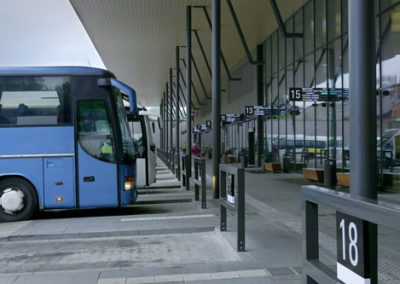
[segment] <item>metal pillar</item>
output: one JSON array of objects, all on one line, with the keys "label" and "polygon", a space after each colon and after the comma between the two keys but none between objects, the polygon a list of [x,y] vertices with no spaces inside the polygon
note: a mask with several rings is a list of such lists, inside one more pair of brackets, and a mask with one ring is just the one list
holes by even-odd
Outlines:
[{"label": "metal pillar", "polygon": [[350,137],[351,155],[351,193],[354,198],[360,196],[377,199],[377,185],[376,172],[377,168],[376,143],[376,97],[375,32],[374,22],[370,17],[374,15],[374,0],[351,0],[349,3],[349,17],[350,83],[350,95],[351,109],[350,113],[351,133]]},{"label": "metal pillar", "polygon": [[170,145],[169,149],[172,150],[173,148],[173,93],[172,91],[173,71],[171,68],[170,71],[169,86],[167,83],[167,95],[169,91],[170,97],[170,107],[169,111],[170,119]]},{"label": "metal pillar", "polygon": [[220,66],[221,29],[221,0],[212,0],[212,70],[212,122],[214,126],[213,129],[213,176],[212,180],[213,190],[213,198],[218,199],[220,194],[219,193],[219,178],[220,148],[221,148],[220,141],[220,129],[221,103],[220,94],[221,88],[220,83],[220,77],[221,73]]},{"label": "metal pillar", "polygon": [[[257,166],[260,167],[262,166],[262,154],[264,147],[264,133],[263,116],[257,116],[257,143],[258,147],[257,158]],[[264,65],[257,65],[257,105],[262,106],[264,105]],[[264,45],[257,45],[257,62],[264,62]]]},{"label": "metal pillar", "polygon": [[177,163],[177,167],[176,176],[179,181],[180,179],[180,149],[180,118],[179,114],[180,110],[180,102],[179,104],[180,92],[179,88],[180,86],[180,78],[179,74],[180,70],[179,65],[180,67],[180,53],[179,46],[176,46],[176,98],[176,145]]},{"label": "metal pillar", "polygon": [[[160,147],[162,150],[164,146],[163,144],[164,138],[163,134],[164,136],[164,129],[163,125],[164,124],[160,125]],[[164,116],[163,109],[164,103],[163,99],[161,99],[160,108],[159,106],[160,114],[160,115],[162,123],[164,123]]]},{"label": "metal pillar", "polygon": [[168,103],[167,99],[166,94],[167,93],[163,92],[163,96],[164,104],[163,111],[164,115],[163,128],[165,129],[164,132],[164,143],[163,141],[164,148],[162,149],[167,150],[168,146],[168,142],[167,144],[168,138],[167,140],[168,132],[168,116],[167,109]]},{"label": "metal pillar", "polygon": [[[350,143],[351,155],[350,172],[351,176],[350,181],[350,193],[352,197],[357,199],[364,197],[377,200],[377,161],[376,100],[376,68],[375,33],[375,0],[351,0],[349,3],[349,35],[350,103]],[[377,283],[377,228],[375,224],[368,223],[368,243],[363,247],[367,250],[363,254],[369,254],[369,264],[371,276],[371,283]]]},{"label": "metal pillar", "polygon": [[192,99],[191,94],[192,88],[190,87],[192,84],[192,62],[191,58],[192,50],[192,32],[191,34],[192,26],[192,7],[187,5],[186,12],[186,19],[187,23],[186,28],[186,60],[187,64],[186,71],[186,78],[187,86],[186,90],[187,114],[187,146],[186,145],[187,164],[189,176],[187,176],[187,189],[190,185],[189,180],[191,174],[192,156],[191,152],[192,144]]}]

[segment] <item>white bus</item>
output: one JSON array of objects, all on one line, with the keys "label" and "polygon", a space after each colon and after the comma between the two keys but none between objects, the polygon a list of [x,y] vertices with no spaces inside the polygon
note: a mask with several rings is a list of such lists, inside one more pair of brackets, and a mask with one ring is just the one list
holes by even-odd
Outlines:
[{"label": "white bus", "polygon": [[137,170],[137,179],[136,184],[138,188],[142,188],[151,186],[155,182],[156,176],[156,147],[153,140],[154,127],[151,127],[150,114],[147,112],[142,110],[139,112],[139,116],[134,116],[128,115],[128,122],[130,126],[132,138],[133,139],[137,160],[136,158]]}]

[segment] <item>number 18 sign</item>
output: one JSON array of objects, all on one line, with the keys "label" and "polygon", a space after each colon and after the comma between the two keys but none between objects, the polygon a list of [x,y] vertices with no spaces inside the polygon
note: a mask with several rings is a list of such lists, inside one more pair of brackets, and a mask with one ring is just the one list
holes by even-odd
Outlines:
[{"label": "number 18 sign", "polygon": [[364,251],[367,239],[366,237],[368,232],[368,225],[366,221],[338,212],[336,212],[337,243],[337,276],[340,281],[347,284],[370,284],[370,269],[368,265],[369,262],[367,258],[370,257]]}]

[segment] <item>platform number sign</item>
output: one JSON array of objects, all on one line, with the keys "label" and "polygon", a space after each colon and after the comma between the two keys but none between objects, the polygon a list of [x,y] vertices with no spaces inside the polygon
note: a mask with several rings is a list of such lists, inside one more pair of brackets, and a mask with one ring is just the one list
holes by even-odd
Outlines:
[{"label": "platform number sign", "polygon": [[248,116],[253,116],[254,114],[254,106],[245,106],[245,115]]},{"label": "platform number sign", "polygon": [[340,281],[344,283],[354,284],[363,283],[363,284],[370,283],[370,273],[368,265],[369,261],[365,258],[368,256],[364,253],[364,248],[367,232],[367,222],[339,212],[336,213],[337,242],[337,276]]},{"label": "platform number sign", "polygon": [[227,201],[232,204],[235,204],[235,182],[234,175],[228,174],[227,175],[227,191],[226,189],[227,195]]},{"label": "platform number sign", "polygon": [[289,100],[292,101],[303,101],[303,94],[302,96],[303,89],[301,88],[290,88],[289,91]]}]

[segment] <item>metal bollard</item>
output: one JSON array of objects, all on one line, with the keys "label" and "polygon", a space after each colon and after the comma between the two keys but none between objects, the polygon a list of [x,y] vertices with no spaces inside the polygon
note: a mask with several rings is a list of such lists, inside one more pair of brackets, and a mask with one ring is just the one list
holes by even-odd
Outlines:
[{"label": "metal bollard", "polygon": [[186,185],[186,159],[187,155],[182,155],[181,160],[181,170],[182,170],[181,174],[182,178],[182,186],[185,187]]},{"label": "metal bollard", "polygon": [[237,251],[245,251],[245,191],[244,168],[235,166],[234,165],[220,164],[220,188],[221,192],[220,205],[220,231],[227,231],[227,208],[235,211],[237,218]]},{"label": "metal bollard", "polygon": [[206,159],[197,157],[194,157],[194,176],[193,181],[195,185],[195,192],[194,190],[195,197],[195,201],[199,201],[200,197],[200,187],[201,189],[201,208],[204,209],[206,208]]}]

